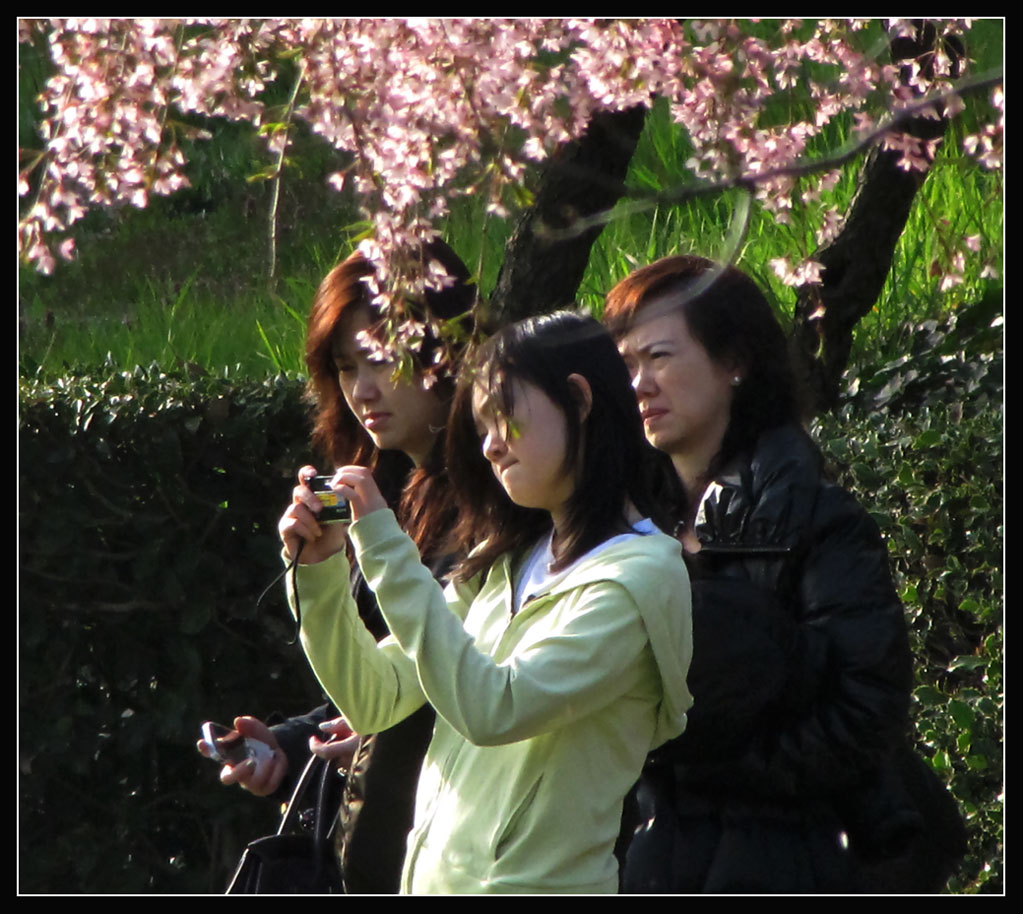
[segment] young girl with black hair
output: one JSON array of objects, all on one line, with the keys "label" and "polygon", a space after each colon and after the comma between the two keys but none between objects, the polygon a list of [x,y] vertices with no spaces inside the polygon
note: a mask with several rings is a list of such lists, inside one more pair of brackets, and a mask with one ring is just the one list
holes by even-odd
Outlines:
[{"label": "young girl with black hair", "polygon": [[476,548],[456,567],[444,591],[421,562],[414,543],[400,528],[367,467],[342,466],[331,483],[353,506],[350,541],[393,635],[378,644],[362,624],[344,582],[345,554],[340,549],[326,560],[298,567],[302,643],[319,680],[356,731],[372,732],[392,726],[428,703],[437,713],[434,732],[421,772],[401,884],[404,893],[614,893],[619,885],[614,849],[625,796],[635,781],[648,751],[682,732],[691,700],[684,680],[691,653],[688,579],[678,542],[653,525],[659,516],[646,471],[649,456],[627,371],[608,333],[593,319],[562,313],[515,324],[494,335],[463,368],[451,416],[446,463],[459,505],[458,543]]}]

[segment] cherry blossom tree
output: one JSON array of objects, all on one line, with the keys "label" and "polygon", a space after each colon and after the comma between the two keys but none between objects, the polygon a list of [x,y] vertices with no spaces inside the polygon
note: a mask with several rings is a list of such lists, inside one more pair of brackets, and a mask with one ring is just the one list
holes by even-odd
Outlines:
[{"label": "cherry blossom tree", "polygon": [[[46,272],[74,254],[74,225],[91,207],[145,206],[153,194],[170,194],[188,183],[183,139],[202,135],[183,115],[247,121],[260,129],[275,160],[269,176],[279,178],[297,121],[338,150],[332,187],[352,186],[373,229],[361,247],[377,266],[375,289],[391,341],[418,337],[402,301],[445,277],[416,256],[459,196],[474,195],[497,217],[522,216],[499,285],[511,296],[523,264],[542,273],[543,256],[563,267],[566,251],[585,252],[625,191],[624,175],[646,109],[663,97],[692,142],[691,182],[662,195],[628,196],[627,206],[649,208],[737,186],[781,223],[790,218],[796,199],[812,199],[835,181],[838,168],[872,150],[919,187],[943,133],[916,129],[922,120],[956,117],[967,94],[988,94],[990,115],[963,142],[963,153],[988,170],[1002,168],[1003,99],[1000,74],[973,74],[961,48],[971,20],[884,20],[885,40],[871,42],[869,20],[784,20],[766,38],[745,20],[615,19],[79,19],[18,20],[21,41],[46,41],[54,70],[40,97],[42,149],[24,155],[18,177],[23,206],[18,242],[23,260]],[[823,254],[795,264],[779,258],[771,265],[787,285],[820,290],[828,265]],[[830,125],[851,117],[855,134],[847,147],[820,151]],[[965,237],[949,258],[948,282],[954,282],[957,258],[990,256]],[[266,87],[283,78],[292,80],[284,112],[266,103]],[[826,213],[817,229],[822,252],[837,236],[845,220]],[[538,165],[545,179],[536,191],[526,177]],[[894,58],[888,53],[899,41],[910,48]],[[810,314],[828,306],[818,294]],[[518,306],[507,304],[501,313],[514,317]]]}]

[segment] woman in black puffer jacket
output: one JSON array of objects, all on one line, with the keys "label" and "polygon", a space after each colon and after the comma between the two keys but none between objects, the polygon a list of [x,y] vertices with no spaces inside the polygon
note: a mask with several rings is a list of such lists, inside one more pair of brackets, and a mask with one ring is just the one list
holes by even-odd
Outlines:
[{"label": "woman in black puffer jacket", "polygon": [[757,285],[739,270],[688,255],[663,259],[630,275],[608,294],[605,316],[629,365],[649,441],[670,458],[679,477],[679,527],[693,583],[694,656],[688,682],[695,700],[685,734],[650,757],[637,791],[637,816],[622,875],[622,891],[642,893],[766,893],[939,892],[964,850],[964,828],[953,799],[910,745],[908,711],[912,672],[903,612],[891,582],[886,551],[875,523],[847,492],[823,479],[819,452],[802,428],[784,334]]}]

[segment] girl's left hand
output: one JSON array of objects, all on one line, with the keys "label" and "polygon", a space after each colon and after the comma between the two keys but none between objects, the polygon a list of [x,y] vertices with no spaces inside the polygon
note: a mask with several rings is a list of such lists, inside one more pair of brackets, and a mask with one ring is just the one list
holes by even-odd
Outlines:
[{"label": "girl's left hand", "polygon": [[329,485],[350,501],[353,520],[357,520],[366,515],[388,507],[369,469],[361,466],[348,466],[338,469]]}]

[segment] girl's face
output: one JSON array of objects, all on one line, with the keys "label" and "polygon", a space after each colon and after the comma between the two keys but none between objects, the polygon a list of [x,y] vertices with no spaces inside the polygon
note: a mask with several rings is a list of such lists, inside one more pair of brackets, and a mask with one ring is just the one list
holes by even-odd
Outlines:
[{"label": "girl's face", "polygon": [[483,454],[490,463],[494,473],[512,501],[523,507],[543,509],[557,516],[574,491],[575,483],[574,474],[566,472],[567,427],[564,415],[552,400],[537,386],[527,382],[513,381],[514,408],[511,416],[505,416],[489,391],[477,384],[472,392],[473,414],[482,443]]},{"label": "girl's face", "polygon": [[362,308],[342,321],[335,336],[334,357],[339,383],[347,406],[370,435],[375,445],[382,450],[401,450],[418,466],[424,462],[447,418],[447,407],[437,396],[423,387],[418,377],[392,379],[396,365],[372,349],[358,335],[371,326],[370,314]]},{"label": "girl's face", "polygon": [[642,314],[634,326],[620,341],[619,347],[632,377],[648,442],[675,458],[707,455],[708,462],[719,449],[728,426],[737,370],[733,367],[717,362],[691,334],[685,317],[676,310],[660,312],[653,301],[646,309],[654,315],[644,320]]}]

